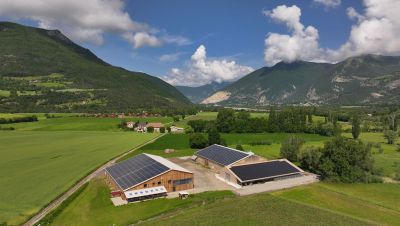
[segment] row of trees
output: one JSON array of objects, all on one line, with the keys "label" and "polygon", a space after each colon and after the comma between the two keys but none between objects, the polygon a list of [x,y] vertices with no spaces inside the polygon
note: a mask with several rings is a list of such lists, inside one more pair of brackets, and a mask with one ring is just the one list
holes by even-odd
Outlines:
[{"label": "row of trees", "polygon": [[31,122],[38,121],[38,120],[37,116],[33,115],[31,116],[27,116],[11,118],[0,118],[0,124],[7,124],[14,123],[27,122]]},{"label": "row of trees", "polygon": [[339,125],[336,120],[327,121],[326,123],[320,122],[314,123],[312,113],[303,108],[289,108],[278,112],[271,108],[269,118],[263,117],[251,117],[250,113],[245,111],[236,112],[231,109],[220,109],[215,121],[197,120],[192,120],[187,123],[196,133],[206,132],[211,128],[215,126],[219,132],[226,133],[256,133],[269,132],[306,133],[319,134],[327,136],[333,136],[339,134],[341,130]]}]

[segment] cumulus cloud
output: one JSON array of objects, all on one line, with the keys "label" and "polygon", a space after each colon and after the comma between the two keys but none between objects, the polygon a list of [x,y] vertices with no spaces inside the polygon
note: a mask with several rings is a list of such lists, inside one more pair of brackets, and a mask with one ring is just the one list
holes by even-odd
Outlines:
[{"label": "cumulus cloud", "polygon": [[329,7],[333,8],[339,6],[341,4],[341,0],[313,0],[313,2],[324,5],[325,7]]},{"label": "cumulus cloud", "polygon": [[265,40],[265,61],[267,65],[273,65],[280,61],[289,62],[300,60],[319,62],[336,62],[351,56],[365,54],[400,55],[400,14],[400,1],[396,0],[364,0],[363,2],[365,9],[363,14],[359,13],[353,8],[348,8],[347,11],[349,18],[355,20],[355,24],[351,28],[350,36],[346,42],[337,49],[324,49],[319,46],[319,40],[318,30],[312,26],[305,27],[301,22],[301,9],[294,5],[289,7],[285,5],[281,5],[270,11],[265,11],[264,14],[276,22],[283,23],[288,27],[290,34],[269,33]]},{"label": "cumulus cloud", "polygon": [[297,60],[315,61],[319,60],[322,50],[319,48],[318,43],[319,34],[317,29],[312,26],[305,27],[300,21],[301,13],[301,9],[294,5],[289,7],[285,5],[281,5],[270,11],[264,11],[264,14],[277,22],[286,24],[291,34],[287,35],[275,33],[269,33],[265,41],[266,48],[264,54],[267,65],[271,66],[281,61],[290,62]]},{"label": "cumulus cloud", "polygon": [[334,60],[339,60],[350,56],[362,54],[400,55],[400,6],[400,1],[396,0],[364,0],[365,10],[365,14],[360,14],[350,7],[347,12],[350,18],[355,18],[358,22],[352,27],[349,40],[337,50],[328,50],[329,57]]},{"label": "cumulus cloud", "polygon": [[163,79],[171,84],[176,85],[180,85],[197,86],[211,83],[212,82],[216,82],[220,83],[224,81],[233,81],[255,70],[250,67],[237,64],[234,60],[218,59],[208,59],[207,56],[206,49],[204,45],[200,45],[190,58],[192,59],[188,63],[185,68],[181,69],[177,68],[172,68],[169,74],[163,77]]},{"label": "cumulus cloud", "polygon": [[84,42],[88,42],[100,45],[104,42],[104,33],[110,32],[121,36],[131,43],[136,48],[147,46],[159,46],[163,43],[177,43],[170,40],[172,36],[164,40],[164,37],[156,37],[158,30],[153,28],[146,24],[138,22],[132,20],[131,16],[124,10],[124,1],[120,0],[58,0],[0,0],[0,16],[16,19],[29,19],[37,22],[39,27],[46,29],[59,29],[74,41]]}]

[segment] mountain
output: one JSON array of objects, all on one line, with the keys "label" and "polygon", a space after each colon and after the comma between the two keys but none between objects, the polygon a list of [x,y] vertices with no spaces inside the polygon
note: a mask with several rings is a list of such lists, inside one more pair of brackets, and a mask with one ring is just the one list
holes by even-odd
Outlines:
[{"label": "mountain", "polygon": [[133,111],[139,108],[176,108],[191,105],[190,101],[175,88],[162,80],[144,73],[129,71],[119,67],[115,67],[101,60],[90,51],[74,43],[58,30],[47,30],[6,22],[0,22],[0,110],[5,111],[27,112],[70,111]]},{"label": "mountain", "polygon": [[229,82],[221,82],[223,83],[212,82],[212,83],[196,87],[182,86],[175,86],[178,90],[188,98],[191,102],[195,103],[199,103],[201,102],[212,94],[216,92],[230,84]]},{"label": "mountain", "polygon": [[352,57],[335,64],[305,62],[301,61],[290,63],[281,62],[272,67],[265,67],[257,70],[249,74],[214,94],[201,103],[212,104],[242,106],[259,106],[273,104],[315,104],[362,105],[392,103],[390,104],[400,103],[400,57],[396,56],[362,55],[356,57]]}]

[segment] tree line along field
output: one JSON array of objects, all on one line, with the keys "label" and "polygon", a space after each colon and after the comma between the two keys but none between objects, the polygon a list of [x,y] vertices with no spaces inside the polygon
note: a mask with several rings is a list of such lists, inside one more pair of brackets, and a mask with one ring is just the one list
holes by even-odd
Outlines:
[{"label": "tree line along field", "polygon": [[48,203],[66,190],[81,178],[107,161],[145,142],[155,138],[158,134],[146,134],[96,131],[0,131],[0,173],[0,222],[6,222],[11,225],[17,225],[22,223],[30,216],[38,211]]}]

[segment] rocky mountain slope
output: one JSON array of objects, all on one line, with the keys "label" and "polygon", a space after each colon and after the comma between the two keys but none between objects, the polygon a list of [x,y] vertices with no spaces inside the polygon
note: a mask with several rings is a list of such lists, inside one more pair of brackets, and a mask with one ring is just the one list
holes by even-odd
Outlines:
[{"label": "rocky mountain slope", "polygon": [[190,100],[194,103],[199,103],[211,95],[230,84],[231,83],[225,82],[221,83],[213,82],[212,83],[201,86],[196,87],[180,86],[175,86],[176,88]]},{"label": "rocky mountain slope", "polygon": [[160,79],[143,73],[133,72],[107,64],[88,50],[74,43],[57,30],[45,30],[7,22],[0,22],[0,108],[3,112],[8,111],[26,112],[33,111],[37,112],[60,111],[129,111],[141,108],[176,108],[190,105],[189,100],[172,86]]},{"label": "rocky mountain slope", "polygon": [[303,62],[285,63],[281,62],[272,67],[265,67],[257,70],[230,85],[203,101],[203,103],[213,103],[223,105],[250,106],[259,106],[273,104],[315,104],[362,105],[392,103],[400,103],[400,57],[394,56],[363,55],[361,56],[353,57],[335,64]]}]

